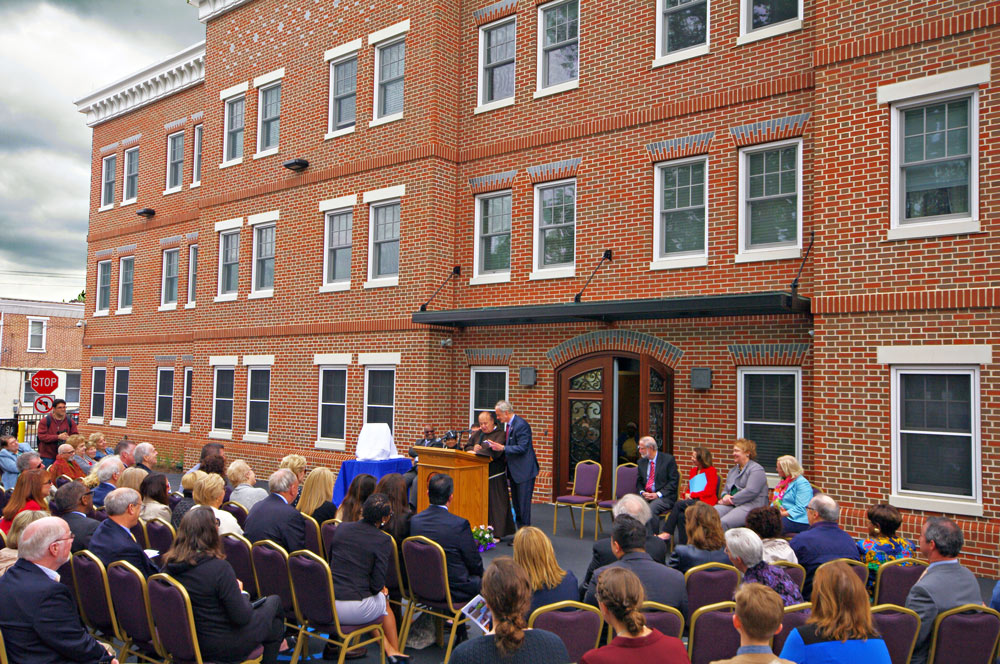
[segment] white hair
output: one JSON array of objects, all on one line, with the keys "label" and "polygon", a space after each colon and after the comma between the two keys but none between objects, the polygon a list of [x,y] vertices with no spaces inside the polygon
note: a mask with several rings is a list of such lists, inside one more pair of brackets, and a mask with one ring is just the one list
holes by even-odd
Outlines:
[{"label": "white hair", "polygon": [[649,436],[644,436],[640,438],[638,443],[640,447],[651,448],[658,451],[658,446],[657,442],[653,437]]},{"label": "white hair", "polygon": [[57,453],[60,454],[66,454],[74,452],[75,448],[72,444],[64,443],[58,446]]},{"label": "white hair", "polygon": [[725,532],[725,541],[730,554],[735,558],[739,558],[748,568],[759,564],[763,559],[763,544],[761,538],[753,531],[744,527],[730,529]]},{"label": "white hair", "polygon": [[28,525],[22,533],[18,543],[18,557],[33,562],[43,559],[52,543],[66,536],[69,531],[68,524],[62,518],[49,516],[38,520]]},{"label": "white hair", "polygon": [[141,497],[139,493],[133,489],[126,487],[112,490],[105,498],[105,510],[108,516],[117,516],[125,513],[129,506],[141,503]]},{"label": "white hair", "polygon": [[124,469],[124,465],[120,459],[114,455],[109,455],[101,460],[98,464],[96,471],[97,478],[101,482],[109,482],[115,474],[121,473]]},{"label": "white hair", "polygon": [[153,445],[149,443],[141,443],[137,445],[133,451],[134,458],[137,464],[143,463],[144,459],[150,454],[156,450]]},{"label": "white hair", "polygon": [[298,479],[294,472],[286,468],[280,468],[269,476],[269,491],[273,494],[278,494],[288,492]]},{"label": "white hair", "polygon": [[652,515],[651,510],[647,502],[637,494],[631,493],[619,499],[612,510],[614,518],[615,517],[625,514],[633,517],[645,525],[651,519]]},{"label": "white hair", "polygon": [[814,510],[821,520],[836,523],[839,518],[839,507],[835,500],[827,494],[817,493],[813,497],[808,504],[808,508]]},{"label": "white hair", "polygon": [[509,413],[513,412],[513,409],[510,403],[506,400],[499,400],[495,406],[495,410],[500,410],[498,411]]}]

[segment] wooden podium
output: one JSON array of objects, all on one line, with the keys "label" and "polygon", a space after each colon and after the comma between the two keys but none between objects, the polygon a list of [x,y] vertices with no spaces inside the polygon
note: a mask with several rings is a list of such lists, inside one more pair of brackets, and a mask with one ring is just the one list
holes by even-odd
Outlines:
[{"label": "wooden podium", "polygon": [[435,448],[419,446],[414,448],[419,456],[417,485],[418,512],[430,506],[427,493],[430,476],[439,473],[444,473],[452,477],[454,484],[454,492],[449,512],[468,519],[472,527],[488,524],[488,469],[491,458],[473,453],[445,448]]}]

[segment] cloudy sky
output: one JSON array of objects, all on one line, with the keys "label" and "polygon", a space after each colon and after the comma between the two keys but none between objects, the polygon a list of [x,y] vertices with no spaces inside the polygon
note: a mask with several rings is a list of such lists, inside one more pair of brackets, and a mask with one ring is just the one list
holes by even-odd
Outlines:
[{"label": "cloudy sky", "polygon": [[85,116],[76,111],[73,100],[204,38],[204,27],[197,19],[197,9],[181,0],[0,0],[0,130],[0,297],[62,301],[73,299],[84,288],[92,131],[85,125]]}]

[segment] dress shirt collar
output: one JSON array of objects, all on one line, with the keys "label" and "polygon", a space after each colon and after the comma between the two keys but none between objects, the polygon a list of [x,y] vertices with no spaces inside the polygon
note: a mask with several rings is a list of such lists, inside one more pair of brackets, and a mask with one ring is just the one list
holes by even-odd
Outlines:
[{"label": "dress shirt collar", "polygon": [[117,523],[118,522],[114,522],[117,526],[123,529],[128,534],[130,538],[134,539],[134,535],[132,534],[131,530],[122,525]]},{"label": "dress shirt collar", "polygon": [[739,648],[736,655],[751,654],[766,654],[773,655],[773,652],[770,646],[764,645],[746,645]]},{"label": "dress shirt collar", "polygon": [[72,514],[78,514],[84,517],[84,518],[88,518],[87,515],[81,512],[75,510],[70,513]]},{"label": "dress shirt collar", "polygon": [[957,558],[953,558],[951,559],[941,560],[928,564],[928,570],[936,566],[946,564],[958,564]]},{"label": "dress shirt collar", "polygon": [[32,563],[46,574],[52,581],[59,582],[61,577],[56,571],[36,563]]},{"label": "dress shirt collar", "polygon": [[433,507],[438,507],[450,512],[450,511],[447,505],[430,505]]},{"label": "dress shirt collar", "polygon": [[287,504],[290,504],[288,500],[283,496],[281,494],[275,493],[276,494],[271,494],[276,496],[279,498]]}]

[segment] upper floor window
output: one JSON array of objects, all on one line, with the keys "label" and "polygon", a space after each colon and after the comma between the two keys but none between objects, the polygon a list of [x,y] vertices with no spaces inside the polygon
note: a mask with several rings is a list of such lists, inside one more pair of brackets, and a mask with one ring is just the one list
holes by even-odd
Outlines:
[{"label": "upper floor window", "polygon": [[333,132],[350,128],[355,125],[356,117],[357,67],[358,60],[356,55],[331,63],[331,103],[329,131]]},{"label": "upper floor window", "polygon": [[475,250],[476,276],[491,274],[506,275],[509,279],[510,267],[511,218],[512,194],[508,191],[479,196],[476,200],[476,245]]},{"label": "upper floor window", "polygon": [[121,314],[130,312],[132,307],[133,300],[134,278],[134,256],[129,256],[121,259],[119,263],[119,273],[118,306],[116,313]]},{"label": "upper floor window", "polygon": [[513,98],[515,89],[515,51],[516,19],[510,18],[480,28],[480,106],[503,100]]},{"label": "upper floor window", "polygon": [[189,246],[188,283],[188,290],[186,308],[194,307],[196,302],[197,282],[198,256],[198,244]]},{"label": "upper floor window", "polygon": [[97,296],[95,306],[95,315],[100,314],[108,314],[110,306],[111,261],[102,261],[97,264]]},{"label": "upper floor window", "polygon": [[200,185],[202,173],[202,158],[203,136],[203,125],[199,124],[194,127],[194,141],[193,158],[192,181],[192,186]]},{"label": "upper floor window", "polygon": [[102,160],[102,181],[100,203],[100,208],[108,208],[113,206],[114,201],[117,157],[114,155],[109,155]]},{"label": "upper floor window", "polygon": [[177,191],[182,187],[182,183],[184,151],[184,131],[171,134],[168,138],[167,163],[167,179],[166,186],[167,192]]},{"label": "upper floor window", "polygon": [[253,284],[253,292],[260,295],[273,292],[274,278],[275,238],[276,225],[272,224],[258,225],[254,227],[253,266],[252,280]]},{"label": "upper floor window", "polygon": [[281,104],[281,81],[259,90],[259,120],[258,153],[278,148],[279,139]]},{"label": "upper floor window", "polygon": [[175,308],[178,298],[178,283],[179,253],[179,249],[171,249],[163,252],[163,258],[161,292],[161,308],[167,307],[170,308]]},{"label": "upper floor window", "polygon": [[656,216],[654,231],[655,250],[653,267],[678,267],[706,263],[702,261],[675,263],[677,258],[706,257],[707,229],[706,219],[707,201],[707,158],[699,157],[660,164],[657,168],[655,187],[656,195],[654,208]]},{"label": "upper floor window", "polygon": [[80,401],[81,379],[81,372],[66,372],[66,385],[65,400],[70,404],[78,404]]},{"label": "upper floor window", "polygon": [[378,205],[373,205],[371,209],[372,227],[371,279],[376,279],[397,276],[399,271],[400,206],[399,201]]},{"label": "upper floor window", "polygon": [[802,0],[741,0],[742,6],[740,17],[740,36],[737,40],[737,45],[793,31],[802,28],[803,6]]},{"label": "upper floor window", "polygon": [[801,138],[747,149],[740,150],[740,170],[739,247],[737,261],[769,260],[798,257],[801,238],[802,187],[801,170]]},{"label": "upper floor window", "polygon": [[326,213],[326,244],[327,248],[325,254],[325,284],[342,283],[349,283],[351,269],[353,213],[350,209]]},{"label": "upper floor window", "polygon": [[539,7],[539,52],[538,91],[547,93],[575,87],[579,76],[579,0],[565,0],[560,2],[553,2]]},{"label": "upper floor window", "polygon": [[124,152],[124,178],[123,204],[135,202],[137,195],[138,178],[139,156],[139,148],[135,147]]},{"label": "upper floor window", "polygon": [[244,95],[225,101],[225,147],[224,154],[226,163],[243,157],[245,101]]},{"label": "upper floor window", "polygon": [[659,0],[658,4],[661,8],[661,19],[657,29],[659,40],[656,56],[673,61],[686,57],[707,53],[709,14],[709,0]]},{"label": "upper floor window", "polygon": [[[570,276],[574,273],[575,257],[576,184],[573,180],[535,186],[535,205],[534,272],[542,273],[535,276]],[[546,274],[545,270],[553,270],[552,274]]]},{"label": "upper floor window", "polygon": [[28,343],[27,350],[30,352],[44,352],[46,349],[46,344],[47,318],[34,318],[28,317],[29,326]]},{"label": "upper floor window", "polygon": [[238,293],[239,244],[239,230],[220,234],[219,282],[219,295]]},{"label": "upper floor window", "polygon": [[391,43],[376,47],[376,56],[375,61],[377,78],[375,119],[383,119],[403,113],[405,58],[405,38]]}]

